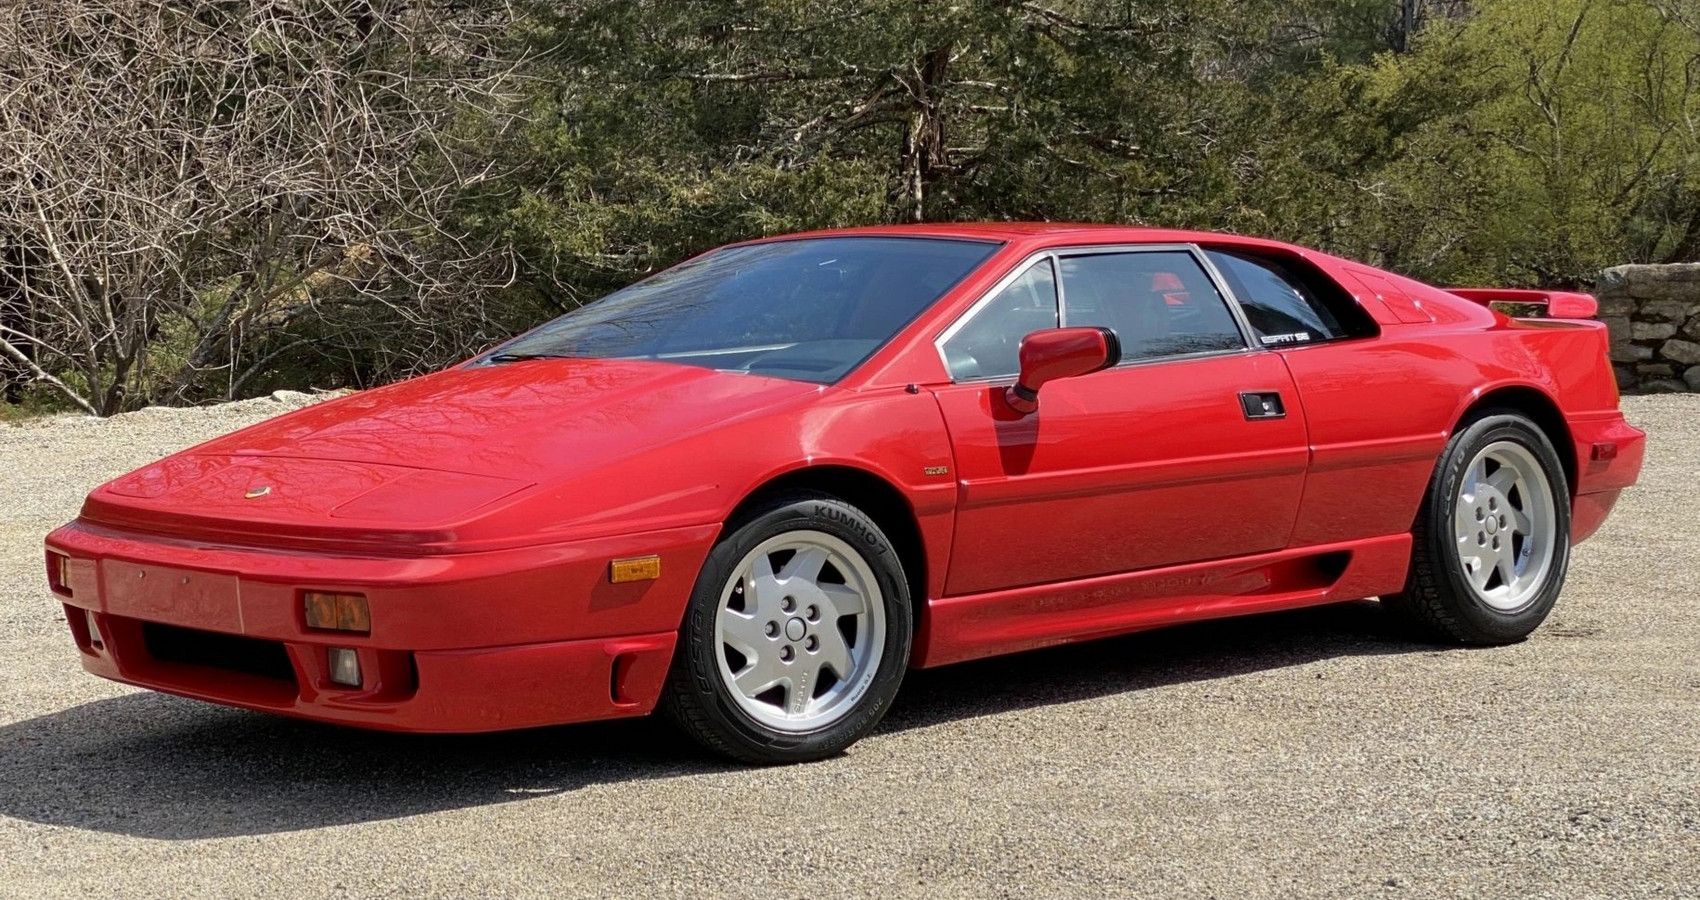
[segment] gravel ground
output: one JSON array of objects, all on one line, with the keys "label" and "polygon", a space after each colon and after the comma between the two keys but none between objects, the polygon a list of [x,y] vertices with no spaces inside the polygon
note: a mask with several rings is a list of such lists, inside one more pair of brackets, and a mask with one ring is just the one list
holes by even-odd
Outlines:
[{"label": "gravel ground", "polygon": [[41,535],[73,514],[89,487],[151,459],[306,401],[304,396],[191,410],[148,410],[101,422],[66,417],[0,429],[0,895],[179,895],[844,895],[1529,896],[1700,896],[1700,494],[1700,396],[1626,398],[1628,415],[1652,434],[1646,475],[1599,536],[1577,550],[1567,591],[1549,622],[1521,646],[1462,651],[1403,643],[1385,632],[1378,607],[1362,603],[1178,629],[911,675],[883,730],[831,762],[754,771],[707,761],[660,724],[643,721],[468,738],[389,737],[289,721],[129,689],[82,674],[59,610],[42,585]]}]

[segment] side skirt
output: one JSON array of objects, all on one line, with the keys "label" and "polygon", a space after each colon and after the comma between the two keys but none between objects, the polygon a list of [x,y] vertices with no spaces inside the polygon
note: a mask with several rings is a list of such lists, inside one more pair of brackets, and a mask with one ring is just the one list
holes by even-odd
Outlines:
[{"label": "side skirt", "polygon": [[1200,620],[1273,611],[1358,599],[1399,590],[1404,584],[1411,551],[1411,535],[1401,534],[1356,541],[1298,548],[1265,554],[928,600],[927,627],[918,635],[912,666],[929,667]]}]

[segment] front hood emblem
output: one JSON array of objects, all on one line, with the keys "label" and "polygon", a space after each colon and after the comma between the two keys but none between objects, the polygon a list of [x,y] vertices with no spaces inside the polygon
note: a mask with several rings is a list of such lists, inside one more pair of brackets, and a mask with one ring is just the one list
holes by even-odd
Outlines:
[{"label": "front hood emblem", "polygon": [[245,495],[245,499],[256,499],[269,495],[272,489],[270,485],[263,485],[248,489]]}]

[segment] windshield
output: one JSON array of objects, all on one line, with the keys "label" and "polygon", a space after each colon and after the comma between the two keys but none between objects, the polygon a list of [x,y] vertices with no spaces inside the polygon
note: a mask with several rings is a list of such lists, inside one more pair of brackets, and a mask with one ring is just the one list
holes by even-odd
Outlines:
[{"label": "windshield", "polygon": [[792,240],[725,248],[704,255],[586,305],[504,345],[485,357],[486,362],[533,356],[650,359],[820,383],[834,383],[858,365],[998,249],[995,243],[925,238],[841,237]]}]

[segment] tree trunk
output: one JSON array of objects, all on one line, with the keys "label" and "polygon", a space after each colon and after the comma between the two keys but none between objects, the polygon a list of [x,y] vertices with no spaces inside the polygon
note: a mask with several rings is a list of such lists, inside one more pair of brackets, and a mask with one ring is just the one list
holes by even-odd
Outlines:
[{"label": "tree trunk", "polygon": [[1420,24],[1421,14],[1421,0],[1399,0],[1399,17],[1394,29],[1392,48],[1395,53],[1404,53],[1410,51],[1412,38]]},{"label": "tree trunk", "polygon": [[927,195],[946,163],[945,127],[940,90],[947,77],[952,49],[947,45],[927,52],[917,60],[913,82],[906,79],[911,93],[912,109],[905,131],[901,153],[903,189],[899,202],[905,218],[914,222],[927,221]]}]

